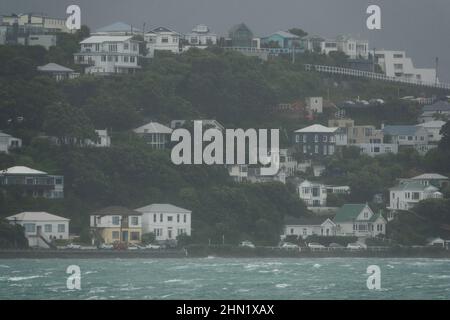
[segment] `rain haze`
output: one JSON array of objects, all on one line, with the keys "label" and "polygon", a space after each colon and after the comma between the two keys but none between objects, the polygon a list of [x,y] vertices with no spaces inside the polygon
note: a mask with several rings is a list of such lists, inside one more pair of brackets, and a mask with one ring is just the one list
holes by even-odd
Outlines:
[{"label": "rain haze", "polygon": [[[0,14],[31,12],[45,13],[50,16],[65,17],[65,7],[71,4],[80,5],[82,12],[82,23],[88,25],[93,30],[117,21],[123,21],[139,28],[146,24],[146,30],[158,26],[166,26],[182,33],[190,31],[195,24],[204,23],[220,35],[225,35],[230,27],[237,23],[245,22],[257,36],[263,36],[279,30],[284,30],[294,27],[302,28],[310,34],[332,37],[341,34],[349,34],[370,40],[370,50],[379,49],[404,50],[412,57],[416,67],[435,67],[435,57],[439,57],[438,77],[443,81],[450,82],[450,19],[450,0],[398,0],[394,1],[366,0],[195,0],[69,0],[3,0],[0,6]],[[382,30],[369,31],[366,26],[366,8],[372,4],[380,5],[382,12]]]}]

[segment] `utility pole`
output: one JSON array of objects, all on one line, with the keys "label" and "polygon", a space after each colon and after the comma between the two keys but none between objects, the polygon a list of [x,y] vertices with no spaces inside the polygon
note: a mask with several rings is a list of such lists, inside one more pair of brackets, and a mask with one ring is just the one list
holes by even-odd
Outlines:
[{"label": "utility pole", "polygon": [[437,86],[438,82],[438,71],[439,61],[439,57],[436,57],[435,60],[435,69],[436,67],[435,74],[435,83]]}]

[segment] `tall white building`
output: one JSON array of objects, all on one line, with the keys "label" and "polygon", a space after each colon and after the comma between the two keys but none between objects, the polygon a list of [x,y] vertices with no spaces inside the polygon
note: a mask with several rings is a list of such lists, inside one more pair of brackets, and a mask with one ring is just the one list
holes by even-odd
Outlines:
[{"label": "tall white building", "polygon": [[140,69],[139,62],[140,53],[139,52],[139,42],[135,40],[134,41],[132,36],[92,36],[80,42],[81,47],[81,51],[75,54],[75,63],[86,66],[85,73],[92,74],[134,73],[138,69]]},{"label": "tall white building", "polygon": [[172,241],[176,240],[177,236],[184,234],[190,236],[191,234],[191,211],[186,209],[169,204],[152,204],[135,210],[142,213],[142,234],[150,233],[154,233],[157,241]]},{"label": "tall white building", "polygon": [[436,69],[432,68],[416,68],[413,63],[412,59],[406,56],[406,51],[376,50],[375,54],[377,61],[383,71],[387,76],[399,78],[407,80],[416,81],[420,81],[424,82],[433,83],[437,81],[436,76]]},{"label": "tall white building", "polygon": [[145,34],[144,39],[146,43],[147,53],[147,57],[154,57],[156,51],[169,51],[173,53],[180,53],[180,42],[181,36],[179,33],[167,28],[163,27],[158,27]]},{"label": "tall white building", "polygon": [[20,148],[22,145],[22,140],[18,138],[16,138],[8,134],[4,133],[0,131],[0,153],[4,152],[5,153],[9,153],[9,151],[13,149]]}]

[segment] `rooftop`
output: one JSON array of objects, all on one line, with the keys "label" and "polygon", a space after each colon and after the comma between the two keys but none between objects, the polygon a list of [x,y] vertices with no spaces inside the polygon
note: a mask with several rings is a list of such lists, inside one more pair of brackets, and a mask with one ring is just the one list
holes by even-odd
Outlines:
[{"label": "rooftop", "polygon": [[104,216],[111,215],[128,216],[137,215],[141,215],[141,213],[137,211],[129,209],[125,207],[119,206],[110,206],[98,210],[90,214],[93,215],[97,215]]},{"label": "rooftop", "polygon": [[94,35],[80,42],[82,44],[91,44],[109,42],[123,42],[132,39],[132,36],[108,36],[98,35]]},{"label": "rooftop", "polygon": [[392,135],[396,136],[397,135],[407,135],[405,136],[411,135],[415,135],[419,128],[415,125],[387,125],[382,129],[384,134]]},{"label": "rooftop", "polygon": [[320,225],[325,221],[327,220],[327,217],[322,216],[311,215],[307,216],[299,217],[285,216],[284,221],[284,225]]},{"label": "rooftop", "polygon": [[356,219],[361,212],[367,205],[368,204],[344,204],[336,213],[336,214],[333,220],[336,223],[344,222],[348,222]]},{"label": "rooftop", "polygon": [[0,174],[16,174],[20,175],[21,174],[26,175],[24,174],[37,175],[43,175],[48,174],[45,172],[36,170],[28,167],[22,166],[15,166],[4,170],[0,171]]},{"label": "rooftop", "polygon": [[295,131],[295,133],[333,133],[338,129],[336,128],[330,128],[319,124],[315,124]]},{"label": "rooftop", "polygon": [[437,120],[435,121],[430,121],[416,125],[426,128],[440,128],[447,123],[444,121]]},{"label": "rooftop", "polygon": [[51,214],[46,212],[24,212],[5,218],[10,221],[68,221],[71,219],[69,219]]},{"label": "rooftop", "polygon": [[135,129],[134,128],[134,132],[139,133],[154,133],[171,134],[173,130],[170,128],[166,126],[156,122],[151,122]]},{"label": "rooftop", "polygon": [[300,37],[296,35],[286,31],[278,31],[269,35],[267,38],[272,36],[274,35],[278,35],[284,38],[289,38],[300,39]]},{"label": "rooftop", "polygon": [[114,23],[109,25],[98,29],[97,28],[96,33],[123,32],[138,32],[142,31],[130,25],[123,22],[116,22]]},{"label": "rooftop", "polygon": [[75,71],[71,69],[60,65],[55,63],[49,63],[43,66],[39,66],[37,67],[38,71],[47,72],[73,72]]},{"label": "rooftop", "polygon": [[450,111],[450,103],[446,101],[440,100],[431,105],[428,105],[423,107],[423,111]]},{"label": "rooftop", "polygon": [[407,180],[400,183],[396,186],[389,189],[391,191],[425,191],[425,190],[433,192],[438,191],[439,189],[431,185],[427,185],[429,186],[423,184],[419,181],[409,181]]},{"label": "rooftop", "polygon": [[162,213],[191,213],[191,211],[186,209],[169,204],[152,204],[137,209],[135,210],[144,213],[149,212]]},{"label": "rooftop", "polygon": [[411,178],[411,180],[448,180],[449,178],[445,176],[439,174],[433,173],[427,173]]}]

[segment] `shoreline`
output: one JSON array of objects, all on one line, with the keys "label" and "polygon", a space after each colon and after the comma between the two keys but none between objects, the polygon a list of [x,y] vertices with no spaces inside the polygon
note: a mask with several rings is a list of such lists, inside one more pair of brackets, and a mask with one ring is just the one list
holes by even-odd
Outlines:
[{"label": "shoreline", "polygon": [[395,249],[380,251],[365,250],[355,251],[310,251],[306,252],[275,250],[205,250],[169,250],[147,251],[120,251],[78,250],[0,250],[0,260],[5,259],[113,259],[148,259],[153,258],[157,259],[176,258],[180,259],[193,258],[205,258],[209,257],[224,258],[253,258],[257,259],[266,258],[352,258],[429,258],[450,259],[450,251],[437,248],[418,249],[414,248],[405,248],[399,249]]}]

